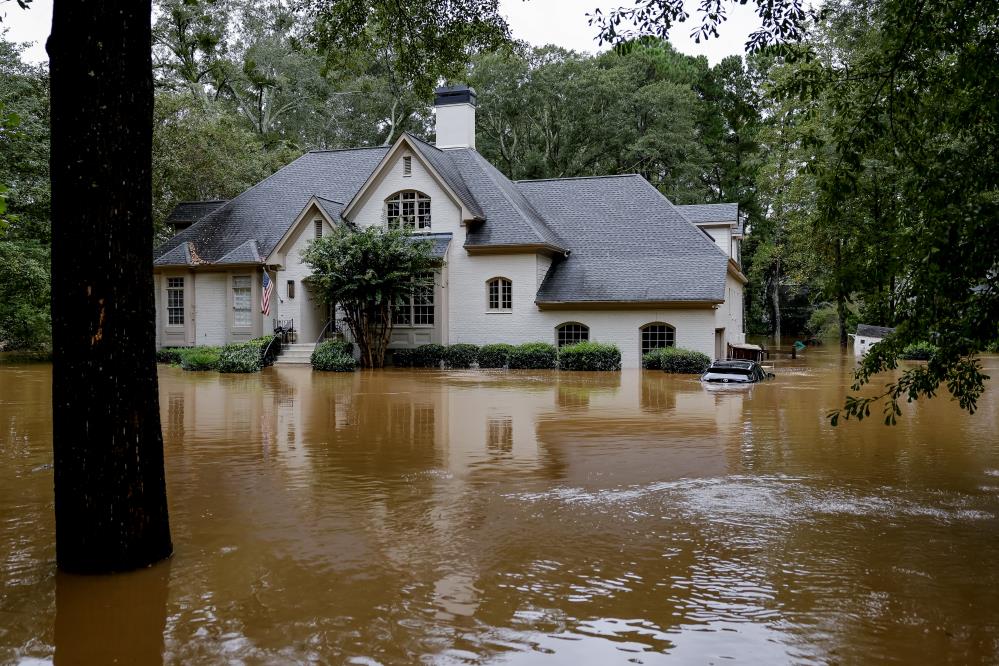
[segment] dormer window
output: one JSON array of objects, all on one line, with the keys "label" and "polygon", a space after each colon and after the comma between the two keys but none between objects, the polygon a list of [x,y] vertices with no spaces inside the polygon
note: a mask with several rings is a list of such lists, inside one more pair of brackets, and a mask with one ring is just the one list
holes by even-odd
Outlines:
[{"label": "dormer window", "polygon": [[412,175],[412,156],[403,156],[403,176],[408,177]]},{"label": "dormer window", "polygon": [[413,190],[408,190],[397,193],[386,200],[386,213],[387,225],[389,229],[397,229],[402,228],[417,231],[429,231],[431,227],[431,214],[430,197],[420,192]]}]

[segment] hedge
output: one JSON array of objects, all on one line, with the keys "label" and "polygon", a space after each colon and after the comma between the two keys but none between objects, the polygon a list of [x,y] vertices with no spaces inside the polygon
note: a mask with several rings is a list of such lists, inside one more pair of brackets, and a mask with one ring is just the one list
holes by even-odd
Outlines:
[{"label": "hedge", "polygon": [[927,342],[918,342],[907,346],[899,353],[899,358],[905,360],[916,360],[925,361],[930,359],[937,351],[937,347]]},{"label": "hedge", "polygon": [[185,350],[191,348],[179,347],[165,347],[156,351],[156,362],[161,363],[175,365],[180,365]]},{"label": "hedge", "polygon": [[181,353],[180,365],[184,371],[203,371],[216,370],[219,361],[220,349],[216,347],[193,347],[184,349]]},{"label": "hedge", "polygon": [[417,367],[434,368],[439,368],[444,360],[447,350],[445,346],[438,344],[427,344],[417,347],[413,352],[413,366]]},{"label": "hedge", "polygon": [[414,363],[414,350],[410,349],[393,349],[392,352],[392,363],[394,367],[412,367]]},{"label": "hedge", "polygon": [[562,347],[558,352],[559,369],[573,371],[612,371],[621,369],[621,352],[616,345],[585,341]]},{"label": "hedge", "polygon": [[326,340],[318,345],[311,355],[311,364],[313,369],[318,371],[351,372],[356,368],[356,362],[352,354],[353,343],[335,340]]},{"label": "hedge", "polygon": [[481,347],[478,354],[478,366],[483,369],[490,368],[506,368],[510,352],[514,349],[513,345],[502,343],[495,344],[488,344]]},{"label": "hedge", "polygon": [[448,368],[469,368],[477,361],[479,354],[479,348],[477,345],[464,343],[457,343],[446,348],[445,357],[444,356],[445,364]]},{"label": "hedge", "polygon": [[508,359],[509,369],[553,369],[557,367],[558,351],[554,345],[541,342],[520,344],[511,350]]},{"label": "hedge", "polygon": [[702,374],[711,363],[711,359],[706,355],[700,352],[676,347],[663,347],[651,351],[643,356],[643,367],[650,369],[660,369],[668,373],[681,374]]},{"label": "hedge", "polygon": [[249,373],[261,371],[262,365],[262,351],[259,345],[252,343],[231,344],[223,346],[219,352],[216,367],[219,372],[226,373]]}]

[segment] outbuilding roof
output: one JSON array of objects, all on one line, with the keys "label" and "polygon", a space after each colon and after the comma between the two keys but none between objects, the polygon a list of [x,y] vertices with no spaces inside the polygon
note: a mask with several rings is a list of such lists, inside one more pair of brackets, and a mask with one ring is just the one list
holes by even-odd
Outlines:
[{"label": "outbuilding roof", "polygon": [[856,336],[861,337],[882,339],[894,332],[894,328],[869,325],[863,324],[859,324],[857,327]]},{"label": "outbuilding roof", "polygon": [[517,187],[549,223],[571,252],[568,257],[553,264],[537,294],[538,304],[598,302],[724,302],[728,257],[645,179],[637,175],[550,180],[518,181]]}]

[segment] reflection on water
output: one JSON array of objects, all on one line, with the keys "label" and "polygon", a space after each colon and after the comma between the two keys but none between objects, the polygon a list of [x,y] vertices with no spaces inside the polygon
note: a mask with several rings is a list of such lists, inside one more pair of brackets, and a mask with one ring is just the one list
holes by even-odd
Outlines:
[{"label": "reflection on water", "polygon": [[[896,429],[869,422],[830,429],[823,415],[842,400],[854,360],[835,353],[810,350],[771,382],[736,391],[707,391],[694,379],[653,372],[577,373],[387,371],[335,376],[287,366],[244,377],[159,370],[175,558],[128,576],[85,578],[55,575],[52,531],[50,373],[47,366],[0,366],[0,663],[415,663],[708,663],[727,658],[748,663],[817,663],[874,661],[988,663],[999,661],[999,443],[999,390],[991,385],[973,418],[942,399],[914,405]],[[991,375],[999,376],[999,358],[985,360]]]}]

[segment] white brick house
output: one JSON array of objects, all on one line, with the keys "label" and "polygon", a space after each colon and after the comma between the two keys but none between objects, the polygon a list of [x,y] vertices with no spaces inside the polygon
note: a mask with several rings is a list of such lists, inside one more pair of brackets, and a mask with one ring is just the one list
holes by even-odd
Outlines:
[{"label": "white brick house", "polygon": [[[546,341],[557,344],[584,339],[618,344],[624,367],[639,367],[642,350],[668,344],[698,350],[716,358],[726,356],[728,344],[744,343],[743,290],[746,281],[738,262],[743,228],[735,204],[675,206],[637,175],[511,182],[475,151],[475,94],[468,87],[459,86],[437,90],[437,147],[405,133],[390,147],[310,152],[230,201],[183,203],[171,217],[180,233],[157,249],[154,263],[158,346],[213,345],[248,339],[271,331],[278,322],[293,320],[299,342],[315,342],[330,317],[308,286],[309,268],[301,262],[301,251],[318,235],[344,223],[358,227],[403,225],[431,238],[443,265],[430,288],[400,313],[390,348],[409,347],[430,342],[441,344]],[[263,270],[276,282],[269,316],[260,312]]]}]

